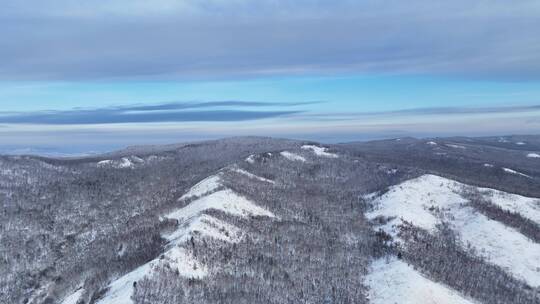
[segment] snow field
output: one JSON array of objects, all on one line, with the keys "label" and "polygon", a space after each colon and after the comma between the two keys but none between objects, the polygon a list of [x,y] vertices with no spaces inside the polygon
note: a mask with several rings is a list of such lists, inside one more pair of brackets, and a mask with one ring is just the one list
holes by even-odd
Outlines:
[{"label": "snow field", "polygon": [[[373,219],[379,216],[391,218],[381,228],[393,236],[398,243],[402,241],[396,237],[400,224],[406,221],[420,228],[430,231],[434,231],[436,225],[444,218],[460,236],[465,246],[469,243],[482,256],[486,258],[488,262],[500,266],[516,277],[524,280],[532,286],[540,286],[540,272],[538,268],[540,259],[540,245],[532,241],[518,231],[499,222],[491,220],[467,205],[468,201],[461,195],[463,188],[472,187],[458,182],[434,175],[424,175],[391,187],[388,192],[381,196],[373,198],[374,210],[367,214],[368,218]],[[536,222],[540,222],[540,204],[538,199],[526,197],[486,188],[476,188],[485,198],[503,209],[519,213],[523,216]]]}]

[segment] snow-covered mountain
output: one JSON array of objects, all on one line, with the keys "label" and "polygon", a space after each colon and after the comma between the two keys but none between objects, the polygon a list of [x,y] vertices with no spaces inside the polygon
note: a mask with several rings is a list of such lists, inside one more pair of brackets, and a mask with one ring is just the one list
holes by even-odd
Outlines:
[{"label": "snow-covered mountain", "polygon": [[[412,226],[437,235],[440,226],[446,224],[459,239],[459,244],[464,252],[471,251],[488,263],[497,266],[515,278],[534,288],[540,287],[540,247],[538,231],[520,231],[519,221],[528,221],[537,227],[540,223],[540,199],[521,196],[487,188],[475,187],[435,175],[426,174],[391,187],[382,195],[373,194],[368,195],[374,208],[367,213],[367,217],[375,220],[380,228],[391,237],[394,244],[400,250],[408,250],[408,239],[401,239],[402,229],[408,230]],[[385,263],[377,261],[373,271],[408,272],[414,277],[419,275],[410,273],[412,270],[395,261]],[[462,303],[462,299],[437,300],[440,292],[433,292],[432,303]],[[399,282],[392,282],[397,290],[408,287]],[[410,291],[404,290],[397,297],[407,297]],[[511,214],[514,220],[518,217],[518,222],[512,222],[504,214]],[[379,273],[371,275],[379,279],[378,283],[383,283]],[[411,297],[410,303],[417,303],[421,300]],[[433,284],[420,279],[419,285]],[[440,287],[432,286],[428,288],[435,290]],[[419,295],[425,299],[426,294]]]},{"label": "snow-covered mountain", "polygon": [[135,147],[118,152],[84,158],[58,159],[27,156],[0,156],[0,195],[3,211],[0,215],[0,303],[121,304],[158,303],[534,303],[540,303],[540,165],[534,156],[538,141],[535,137],[505,137],[505,143],[496,138],[436,138],[419,140],[408,138],[377,142],[334,145],[264,138],[239,138],[162,147]]}]

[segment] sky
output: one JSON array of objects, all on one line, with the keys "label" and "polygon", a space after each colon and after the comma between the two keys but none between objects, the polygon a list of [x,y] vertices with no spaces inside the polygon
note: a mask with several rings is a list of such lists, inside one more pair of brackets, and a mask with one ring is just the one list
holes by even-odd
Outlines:
[{"label": "sky", "polygon": [[463,135],[470,136],[516,134],[540,134],[540,2],[531,0],[513,1],[481,1],[303,0],[114,0],[99,2],[68,0],[2,0],[0,13],[0,153],[23,153],[62,154],[103,152],[131,145],[169,143],[248,135],[307,139],[330,143],[411,136],[422,137]]}]

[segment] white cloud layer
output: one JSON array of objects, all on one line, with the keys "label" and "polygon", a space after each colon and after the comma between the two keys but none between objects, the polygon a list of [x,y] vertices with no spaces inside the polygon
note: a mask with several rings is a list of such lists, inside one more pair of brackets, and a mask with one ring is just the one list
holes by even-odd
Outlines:
[{"label": "white cloud layer", "polygon": [[362,73],[367,72],[448,75],[466,78],[540,80],[540,2],[531,0],[517,1],[427,1],[423,0],[401,1],[350,1],[346,0],[324,1],[295,0],[291,1],[265,0],[256,1],[240,0],[225,1],[165,0],[114,0],[103,2],[64,0],[19,1],[7,0],[2,3],[0,35],[4,38],[0,41],[0,80],[29,80],[160,79],[212,79],[280,75]]}]

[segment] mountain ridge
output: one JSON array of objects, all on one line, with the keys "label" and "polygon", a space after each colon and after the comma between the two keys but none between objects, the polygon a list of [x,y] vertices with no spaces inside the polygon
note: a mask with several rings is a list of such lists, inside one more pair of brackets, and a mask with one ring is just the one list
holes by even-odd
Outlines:
[{"label": "mountain ridge", "polygon": [[[522,171],[523,160],[519,157],[492,163],[493,167],[510,183],[503,185],[474,169],[472,162],[483,168],[483,160],[496,160],[498,151],[485,146],[480,153],[445,145],[451,141],[440,139],[411,141],[405,145],[410,150],[400,150],[398,140],[372,144],[326,145],[305,141],[277,140],[266,138],[236,138],[200,143],[165,152],[72,161],[44,162],[34,157],[0,157],[0,197],[4,203],[0,248],[4,255],[0,285],[0,300],[14,303],[104,303],[113,297],[119,303],[220,303],[224,302],[276,303],[291,302],[382,303],[394,296],[408,303],[428,303],[441,300],[481,303],[537,303],[540,296],[536,283],[540,275],[525,257],[510,264],[479,254],[486,246],[473,243],[471,249],[462,243],[480,231],[489,240],[490,231],[502,231],[526,246],[506,247],[506,256],[517,250],[534,253],[537,247],[538,219],[534,215],[540,204],[536,199],[522,199],[500,191],[510,188],[521,195],[537,191],[540,176],[534,167],[524,176],[504,171],[502,165]],[[413,190],[436,201],[421,204],[415,215],[438,216],[448,211],[459,219],[464,210],[476,210],[475,218],[500,228],[487,229],[459,224],[443,217],[433,226],[416,225],[412,218],[398,223],[394,220],[404,216],[391,213],[372,215],[377,206],[410,204],[399,198],[384,201],[384,197],[431,173],[439,182]],[[372,269],[385,273],[415,277],[423,292],[414,297],[410,285],[396,276],[389,286]],[[469,170],[453,171],[444,166],[429,167],[429,153],[451,167],[465,165]],[[441,185],[462,183],[468,179],[475,182],[450,189],[437,197],[430,194]],[[527,282],[513,272],[524,264],[528,272]],[[395,222],[395,234],[380,227]],[[464,273],[460,272],[460,265],[475,264]],[[531,165],[539,160],[520,155]],[[444,205],[449,198],[459,205]],[[497,190],[476,188],[486,184]],[[273,292],[276,288],[284,291],[280,295]],[[498,206],[494,200],[507,202]],[[459,178],[448,182],[453,174]],[[402,151],[420,151],[412,154]]]}]

